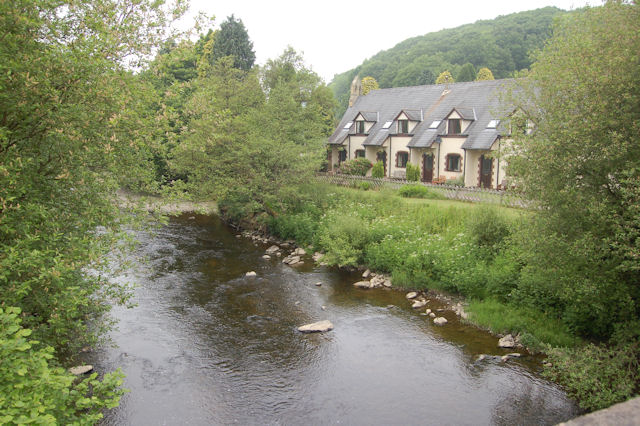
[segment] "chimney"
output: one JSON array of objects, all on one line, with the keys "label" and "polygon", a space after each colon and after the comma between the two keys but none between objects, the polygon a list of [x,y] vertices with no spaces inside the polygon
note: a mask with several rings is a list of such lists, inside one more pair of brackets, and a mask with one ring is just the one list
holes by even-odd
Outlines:
[{"label": "chimney", "polygon": [[353,80],[351,84],[349,103],[349,107],[353,106],[358,97],[362,94],[362,88],[361,81],[358,75],[356,75]]}]

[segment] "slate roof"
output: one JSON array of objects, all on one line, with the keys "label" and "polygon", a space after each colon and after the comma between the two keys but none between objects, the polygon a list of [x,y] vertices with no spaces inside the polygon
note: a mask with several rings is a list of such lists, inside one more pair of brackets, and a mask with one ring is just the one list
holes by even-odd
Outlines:
[{"label": "slate roof", "polygon": [[455,83],[447,85],[435,85],[392,88],[375,90],[364,96],[359,96],[353,106],[348,108],[334,133],[329,139],[329,144],[342,144],[348,134],[343,129],[344,125],[355,118],[361,112],[376,113],[377,119],[362,145],[381,146],[389,135],[393,135],[397,128],[395,121],[387,130],[382,128],[385,122],[392,121],[402,112],[415,118],[422,119],[413,130],[412,138],[407,146],[414,148],[427,148],[437,141],[439,135],[443,135],[445,130],[445,121],[435,130],[428,128],[434,120],[443,120],[455,109],[465,119],[469,118],[474,120],[465,131],[466,139],[461,148],[488,150],[495,140],[501,133],[502,129],[485,129],[490,120],[500,118],[511,112],[514,108],[500,103],[500,93],[515,83],[513,79]]},{"label": "slate roof", "polygon": [[362,111],[360,112],[365,120],[365,121],[370,122],[376,122],[378,118],[378,112],[364,111]]}]

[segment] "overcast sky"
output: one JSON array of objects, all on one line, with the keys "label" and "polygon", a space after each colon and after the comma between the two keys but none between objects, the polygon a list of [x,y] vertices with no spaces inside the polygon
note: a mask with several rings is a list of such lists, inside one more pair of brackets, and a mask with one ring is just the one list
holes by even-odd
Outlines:
[{"label": "overcast sky", "polygon": [[594,6],[601,4],[600,0],[442,0],[435,1],[421,0],[384,1],[380,0],[357,1],[339,0],[306,1],[302,0],[272,0],[268,1],[244,0],[191,0],[191,13],[202,11],[215,17],[216,27],[231,14],[242,20],[254,45],[257,63],[262,64],[268,59],[278,57],[288,45],[303,53],[306,63],[328,83],[334,75],[351,69],[381,50],[387,49],[408,38],[485,19],[491,19],[501,15],[549,6],[554,6],[567,10],[588,5]]}]

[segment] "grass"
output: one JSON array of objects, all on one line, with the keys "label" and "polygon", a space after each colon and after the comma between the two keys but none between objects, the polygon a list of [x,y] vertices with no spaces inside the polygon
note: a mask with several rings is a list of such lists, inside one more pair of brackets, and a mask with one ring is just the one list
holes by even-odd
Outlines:
[{"label": "grass", "polygon": [[527,308],[519,308],[491,299],[473,300],[469,302],[468,310],[471,322],[497,333],[520,333],[524,345],[537,350],[544,350],[544,343],[556,347],[573,347],[582,343],[582,340],[574,336],[563,323],[556,319],[548,317],[544,313]]}]

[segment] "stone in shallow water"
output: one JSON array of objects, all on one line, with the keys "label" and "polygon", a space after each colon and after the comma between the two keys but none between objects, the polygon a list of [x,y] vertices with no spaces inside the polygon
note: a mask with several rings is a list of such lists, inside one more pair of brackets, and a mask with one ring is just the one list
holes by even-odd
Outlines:
[{"label": "stone in shallow water", "polygon": [[83,366],[78,366],[70,368],[69,372],[74,375],[82,375],[90,372],[94,369],[92,365],[81,365]]},{"label": "stone in shallow water", "polygon": [[353,285],[358,288],[362,288],[366,289],[371,288],[371,285],[369,281],[359,281],[353,284]]},{"label": "stone in shallow water", "polygon": [[262,258],[266,260],[270,260],[271,258],[271,256],[265,254],[265,255],[262,256]]},{"label": "stone in shallow water", "polygon": [[308,324],[298,327],[298,331],[305,333],[321,332],[325,332],[329,331],[333,329],[333,324],[327,320],[317,322]]},{"label": "stone in shallow water", "polygon": [[250,277],[255,277],[257,275],[255,271],[250,271],[246,273],[245,276]]},{"label": "stone in shallow water", "polygon": [[413,299],[417,297],[418,295],[418,293],[416,292],[410,292],[406,294],[406,298],[409,299]]},{"label": "stone in shallow water", "polygon": [[502,348],[512,348],[516,346],[514,337],[510,334],[507,335],[503,337],[504,338],[499,339],[498,346]]},{"label": "stone in shallow water", "polygon": [[448,322],[446,318],[442,317],[438,317],[433,320],[433,321],[435,325],[437,325],[441,326],[447,323]]},{"label": "stone in shallow water", "polygon": [[273,245],[266,249],[266,254],[271,255],[277,253],[279,250],[280,252],[280,247],[276,245]]},{"label": "stone in shallow water", "polygon": [[412,304],[412,308],[421,308],[425,306],[426,306],[427,302],[426,300],[417,300]]}]

